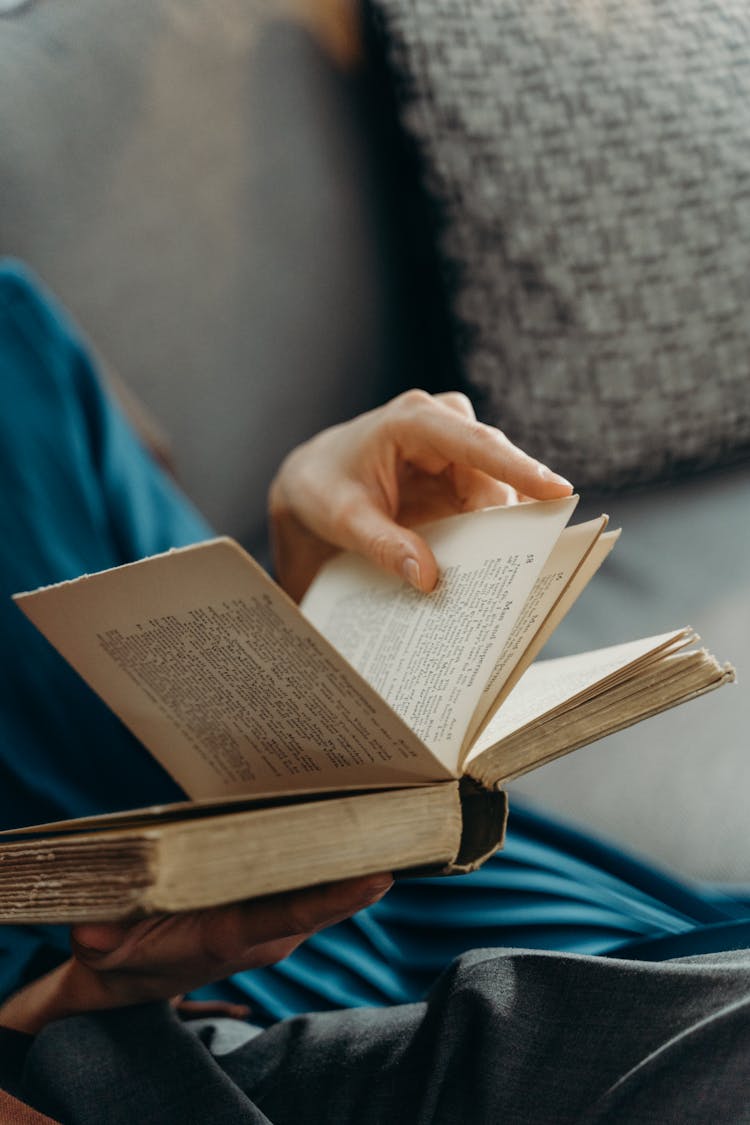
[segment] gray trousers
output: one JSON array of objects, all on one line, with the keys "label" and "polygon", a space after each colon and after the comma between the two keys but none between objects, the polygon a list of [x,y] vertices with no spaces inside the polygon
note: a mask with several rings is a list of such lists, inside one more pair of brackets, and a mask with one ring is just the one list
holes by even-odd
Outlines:
[{"label": "gray trousers", "polygon": [[750,1121],[750,950],[653,963],[513,950],[479,950],[462,957],[443,975],[426,1002],[387,1009],[354,1009],[293,1018],[233,1047],[218,1022],[192,1030],[161,1004],[64,1020],[49,1026],[31,1044],[21,1065],[20,1090],[28,1101],[69,1125],[234,1125],[238,1123],[396,1125],[459,1123],[529,1125],[576,1123],[631,1123],[724,1125]]}]

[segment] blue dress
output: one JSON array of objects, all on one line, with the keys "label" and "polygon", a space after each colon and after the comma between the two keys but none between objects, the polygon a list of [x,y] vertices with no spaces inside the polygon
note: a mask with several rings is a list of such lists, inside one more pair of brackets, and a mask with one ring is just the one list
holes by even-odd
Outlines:
[{"label": "blue dress", "polygon": [[[20,265],[0,261],[0,623],[4,669],[0,682],[0,828],[180,799],[182,791],[16,609],[9,595],[207,538],[212,529],[150,457],[102,386],[84,341],[54,301]],[[356,1005],[381,1005],[417,999],[454,956],[477,946],[507,946],[655,958],[750,945],[750,904],[715,889],[685,884],[516,802],[505,849],[476,874],[462,878],[401,881],[383,901],[313,938],[279,966],[238,974],[223,992],[250,1000],[256,1018],[270,1020],[298,1012]],[[63,927],[9,926],[0,928],[0,996],[67,957],[67,932]]]}]

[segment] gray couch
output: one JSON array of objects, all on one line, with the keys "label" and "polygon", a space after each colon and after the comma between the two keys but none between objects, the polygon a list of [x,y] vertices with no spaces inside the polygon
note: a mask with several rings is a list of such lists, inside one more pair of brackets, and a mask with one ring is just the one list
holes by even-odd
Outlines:
[{"label": "gray couch", "polygon": [[[21,257],[40,273],[79,318],[99,351],[149,406],[171,437],[179,474],[187,490],[220,529],[236,535],[262,556],[264,492],[275,466],[289,448],[317,429],[369,407],[411,383],[434,389],[467,376],[452,340],[450,309],[435,281],[439,240],[430,238],[430,206],[397,125],[386,52],[373,52],[371,68],[337,66],[308,28],[271,17],[268,5],[218,0],[38,0],[0,23],[0,252]],[[750,883],[750,853],[745,794],[750,787],[749,710],[743,679],[750,654],[750,469],[745,463],[608,495],[584,494],[584,510],[608,510],[625,531],[615,554],[553,640],[554,654],[692,623],[716,653],[738,666],[739,686],[658,718],[545,768],[514,786],[517,792],[693,877]],[[475,384],[477,404],[493,415],[482,386]]]}]

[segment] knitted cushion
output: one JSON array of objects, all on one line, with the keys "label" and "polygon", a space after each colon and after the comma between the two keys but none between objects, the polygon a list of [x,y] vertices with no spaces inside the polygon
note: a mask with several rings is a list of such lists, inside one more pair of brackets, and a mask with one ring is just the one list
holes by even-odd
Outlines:
[{"label": "knitted cushion", "polygon": [[591,0],[371,0],[395,81],[402,122],[420,150],[424,185],[437,205],[439,236],[462,370],[484,417],[579,485],[618,486],[667,476],[679,470],[741,459],[750,451],[750,9],[744,0]]}]

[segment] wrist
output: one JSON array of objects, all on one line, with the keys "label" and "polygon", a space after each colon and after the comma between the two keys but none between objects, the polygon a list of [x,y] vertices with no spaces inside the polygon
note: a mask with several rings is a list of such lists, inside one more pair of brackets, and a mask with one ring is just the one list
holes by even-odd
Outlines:
[{"label": "wrist", "polygon": [[69,960],[44,976],[39,978],[8,998],[0,1007],[0,1026],[35,1036],[49,1023],[83,1010],[77,999],[80,990],[77,979],[79,967],[75,961]]}]

